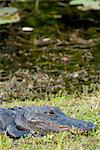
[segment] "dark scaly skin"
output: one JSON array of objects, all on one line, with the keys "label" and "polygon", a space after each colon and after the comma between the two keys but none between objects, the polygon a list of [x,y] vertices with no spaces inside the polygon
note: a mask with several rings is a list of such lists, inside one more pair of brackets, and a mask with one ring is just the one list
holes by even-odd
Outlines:
[{"label": "dark scaly skin", "polygon": [[[95,126],[93,123],[75,119],[65,116],[65,114],[61,112],[58,108],[49,106],[33,106],[29,107],[23,107],[5,108],[0,108],[0,133],[3,134],[6,132],[8,136],[15,138],[19,138],[23,136],[27,136],[30,134],[31,134],[36,137],[35,133],[38,133],[38,135],[43,135],[47,133],[54,132],[64,131],[67,132],[67,131],[81,133],[87,132],[95,128]],[[33,132],[34,130],[34,134]]]}]

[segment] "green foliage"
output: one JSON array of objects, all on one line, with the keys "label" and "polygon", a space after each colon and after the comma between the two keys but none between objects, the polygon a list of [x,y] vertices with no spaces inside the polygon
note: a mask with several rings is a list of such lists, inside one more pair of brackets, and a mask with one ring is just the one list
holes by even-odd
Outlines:
[{"label": "green foliage", "polygon": [[10,140],[5,134],[4,136],[0,135],[0,150],[9,150],[10,146]]}]

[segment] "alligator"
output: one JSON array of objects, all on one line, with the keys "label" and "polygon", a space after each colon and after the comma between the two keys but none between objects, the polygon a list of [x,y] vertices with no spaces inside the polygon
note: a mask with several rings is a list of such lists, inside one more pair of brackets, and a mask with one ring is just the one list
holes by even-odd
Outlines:
[{"label": "alligator", "polygon": [[42,136],[48,134],[46,133],[54,132],[58,132],[63,131],[67,132],[68,131],[72,132],[81,133],[87,132],[95,128],[95,126],[93,123],[80,120],[74,119],[68,116],[67,116],[63,113],[62,113],[58,107],[44,106],[20,106],[22,107],[5,108],[1,108],[0,106],[0,134],[5,134],[10,137],[15,138],[25,137],[30,135],[37,136]]}]

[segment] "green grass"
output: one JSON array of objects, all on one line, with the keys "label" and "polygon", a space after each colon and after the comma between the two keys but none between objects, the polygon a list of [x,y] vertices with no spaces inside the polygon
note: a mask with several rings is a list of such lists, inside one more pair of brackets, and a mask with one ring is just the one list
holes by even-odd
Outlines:
[{"label": "green grass", "polygon": [[96,92],[91,93],[93,94],[82,94],[82,95],[78,97],[75,95],[68,95],[56,96],[56,98],[55,99],[52,95],[50,100],[46,100],[24,101],[17,100],[11,103],[7,102],[3,102],[1,106],[2,107],[24,106],[28,105],[40,105],[45,105],[58,106],[65,114],[74,118],[86,120],[84,121],[90,121],[97,125],[97,127],[96,131],[93,131],[88,134],[89,135],[84,135],[72,134],[68,132],[67,133],[63,132],[59,133],[54,133],[48,134],[48,135],[41,138],[35,138],[31,136],[29,137],[23,138],[16,140],[11,139],[5,135],[4,136],[0,135],[0,150],[99,150],[100,148],[100,123],[100,116],[99,118],[100,111],[100,107],[99,109],[100,103],[100,91]]}]

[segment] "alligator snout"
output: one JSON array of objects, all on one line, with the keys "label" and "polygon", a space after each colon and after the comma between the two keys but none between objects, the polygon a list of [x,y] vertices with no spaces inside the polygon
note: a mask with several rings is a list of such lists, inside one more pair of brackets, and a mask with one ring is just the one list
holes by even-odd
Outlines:
[{"label": "alligator snout", "polygon": [[78,131],[76,132],[81,133],[89,131],[94,129],[95,127],[95,125],[93,123],[84,121],[71,118],[66,116],[66,118],[64,115],[65,120],[64,118],[61,122],[57,123],[60,125],[58,125],[60,129],[60,130],[65,131],[72,131],[70,132]]}]

